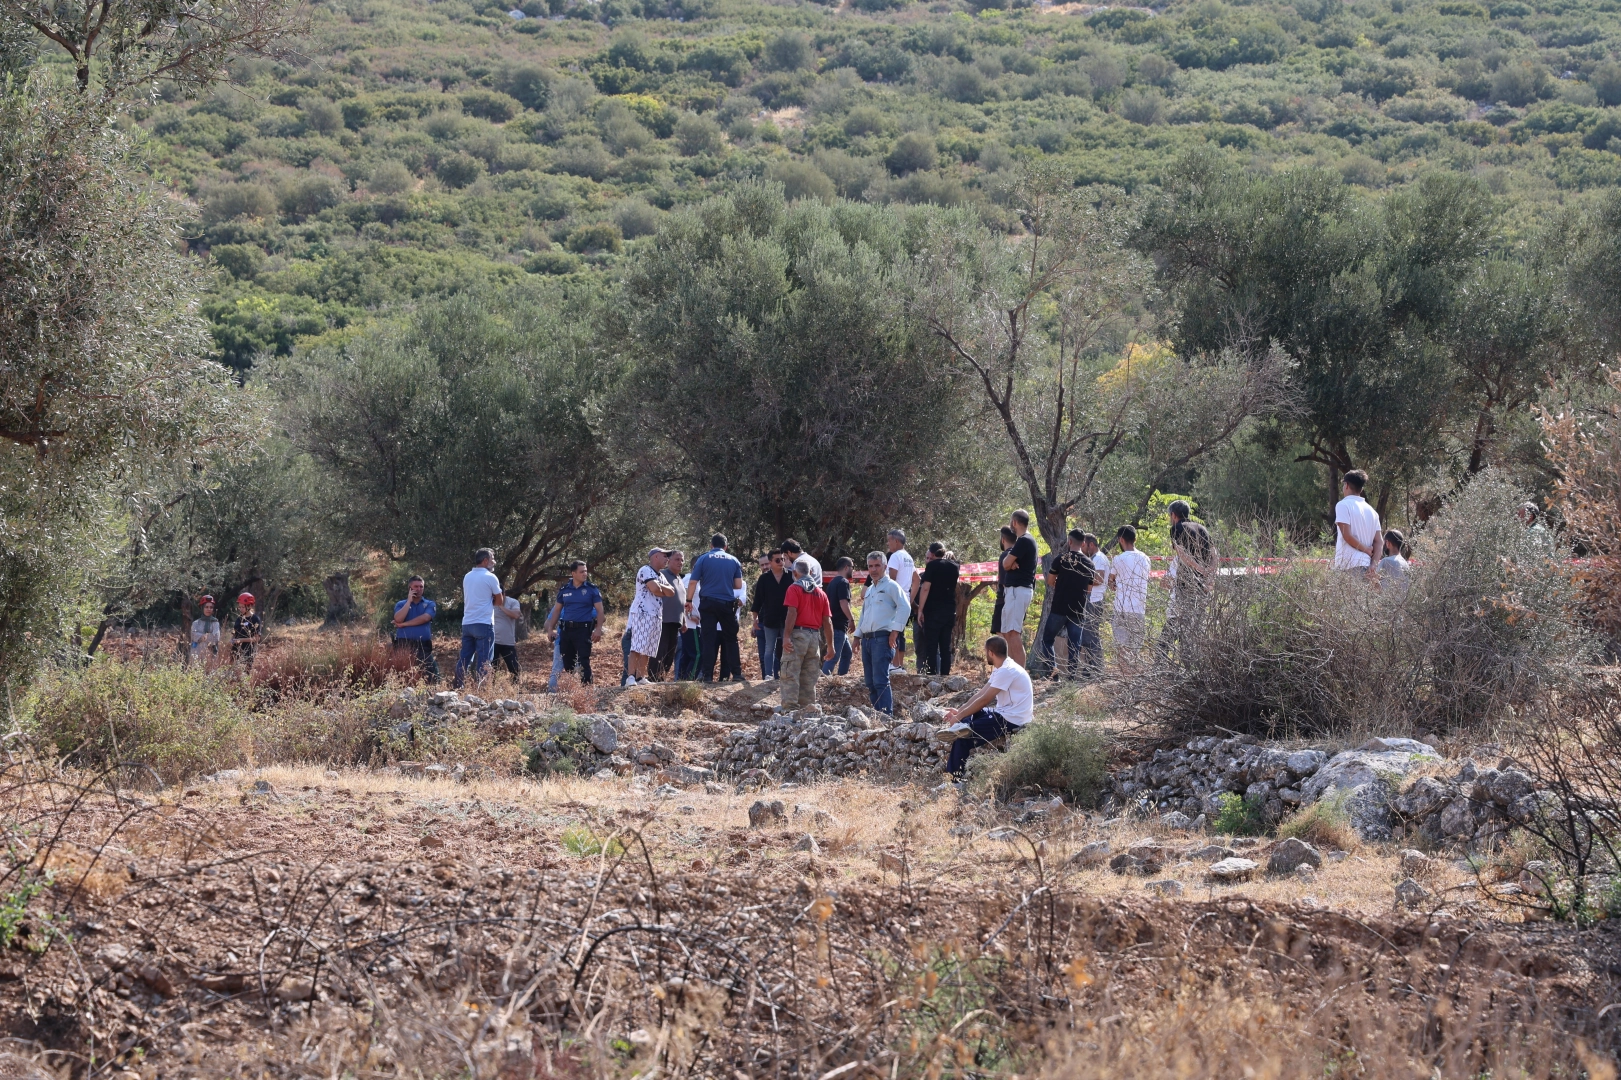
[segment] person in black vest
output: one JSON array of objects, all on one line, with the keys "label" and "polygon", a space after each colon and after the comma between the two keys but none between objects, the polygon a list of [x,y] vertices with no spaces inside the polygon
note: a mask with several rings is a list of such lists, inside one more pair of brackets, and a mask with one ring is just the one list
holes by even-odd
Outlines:
[{"label": "person in black vest", "polygon": [[950,558],[943,543],[936,541],[928,546],[919,590],[918,647],[918,664],[920,673],[944,676],[951,674],[952,642],[956,621],[956,597],[960,568],[958,563]]},{"label": "person in black vest", "polygon": [[1009,525],[1016,537],[1012,545],[1003,556],[1001,562],[1006,571],[1004,582],[1004,597],[1000,633],[1007,640],[1008,655],[1021,669],[1027,665],[1026,652],[1023,639],[1025,619],[1033,598],[1034,585],[1040,561],[1035,539],[1028,534],[1030,518],[1028,512],[1021,509],[1011,513]]}]

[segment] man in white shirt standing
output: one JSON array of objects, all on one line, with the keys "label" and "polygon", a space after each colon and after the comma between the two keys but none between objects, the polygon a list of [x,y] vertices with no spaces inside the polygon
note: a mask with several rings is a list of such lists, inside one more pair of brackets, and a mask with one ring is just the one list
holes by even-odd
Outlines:
[{"label": "man in white shirt standing", "polygon": [[1104,668],[1104,659],[1101,637],[1104,598],[1109,574],[1110,560],[1104,555],[1094,534],[1088,532],[1083,534],[1081,551],[1091,560],[1093,568],[1093,585],[1088,596],[1082,623],[1082,648],[1086,656],[1086,669],[1092,677],[1102,676]]},{"label": "man in white shirt standing", "polygon": [[1361,470],[1351,470],[1344,475],[1342,485],[1343,498],[1337,503],[1335,510],[1336,542],[1332,569],[1361,573],[1371,581],[1377,581],[1377,567],[1383,554],[1383,539],[1379,515],[1364,499],[1363,494],[1367,481],[1366,473]]},{"label": "man in white shirt standing", "polygon": [[[914,559],[905,548],[906,537],[903,530],[895,529],[887,533],[886,546],[888,551],[887,568],[888,576],[897,583],[910,604],[914,617],[917,610],[917,594],[920,584],[916,571]],[[891,673],[904,673],[906,639],[904,629],[898,637],[893,662],[890,669]]]},{"label": "man in white shirt standing", "polygon": [[985,642],[984,655],[991,672],[984,688],[962,706],[946,713],[947,726],[936,731],[936,738],[952,745],[945,772],[949,775],[961,780],[969,756],[975,747],[992,744],[1033,721],[1033,687],[1026,668],[1009,658],[1007,641],[999,636],[992,636]]},{"label": "man in white shirt standing", "polygon": [[1134,670],[1146,633],[1146,602],[1150,577],[1150,563],[1148,557],[1135,550],[1136,529],[1127,524],[1117,529],[1117,538],[1123,550],[1111,560],[1109,576],[1114,588],[1115,596],[1111,621],[1118,660],[1123,673]]},{"label": "man in white shirt standing", "polygon": [[463,578],[464,608],[461,649],[452,685],[458,689],[463,686],[465,674],[470,662],[475,682],[481,685],[488,673],[493,652],[495,607],[503,604],[505,598],[498,578],[493,572],[494,556],[493,549],[481,548],[474,554],[475,565]]}]

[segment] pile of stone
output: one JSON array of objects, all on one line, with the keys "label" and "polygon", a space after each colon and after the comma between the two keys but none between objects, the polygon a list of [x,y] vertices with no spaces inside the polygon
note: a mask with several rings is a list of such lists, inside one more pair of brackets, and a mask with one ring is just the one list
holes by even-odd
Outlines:
[{"label": "pile of stone", "polygon": [[[962,694],[965,699],[972,684],[967,677],[960,675],[938,677],[908,673],[891,672],[890,681],[894,712],[903,716],[919,706],[944,704],[933,700],[942,696]],[[866,710],[870,701],[870,695],[862,679],[854,675],[824,676],[817,681],[817,703],[825,713],[843,715],[851,705]],[[750,707],[753,712],[762,716],[776,711],[777,693],[773,693]]]},{"label": "pile of stone", "polygon": [[1285,749],[1268,747],[1251,737],[1193,739],[1181,748],[1156,751],[1153,757],[1113,776],[1111,791],[1115,808],[1145,816],[1157,814],[1165,824],[1185,828],[1192,815],[1204,815],[1208,823],[1219,813],[1222,795],[1232,792],[1260,811],[1266,825],[1274,825],[1293,810],[1329,796],[1343,798],[1350,825],[1366,841],[1389,841],[1399,832],[1423,837],[1435,844],[1483,845],[1495,841],[1516,825],[1525,823],[1552,796],[1509,759],[1485,770],[1466,759],[1452,776],[1421,775],[1409,780],[1409,773],[1444,763],[1432,746],[1412,739],[1378,738],[1357,749],[1332,754],[1320,749]]},{"label": "pile of stone", "polygon": [[1321,748],[1287,749],[1265,746],[1252,736],[1213,737],[1194,738],[1182,747],[1155,751],[1153,757],[1115,775],[1110,789],[1116,808],[1143,815],[1174,813],[1192,818],[1201,814],[1212,821],[1221,810],[1221,797],[1231,792],[1258,809],[1266,825],[1275,824],[1298,807],[1313,803],[1326,794],[1344,792],[1352,826],[1366,839],[1390,839],[1392,824],[1388,808],[1400,780],[1417,765],[1442,761],[1432,746],[1410,739],[1374,739],[1360,748],[1331,755]]},{"label": "pile of stone", "polygon": [[399,722],[392,725],[391,734],[400,739],[409,739],[421,734],[431,734],[458,720],[470,719],[493,726],[498,733],[514,734],[526,731],[534,721],[537,709],[533,702],[508,699],[486,700],[474,694],[464,694],[451,690],[422,694],[407,687],[390,706],[390,716]]},{"label": "pile of stone", "polygon": [[604,714],[581,714],[570,720],[554,720],[533,748],[550,769],[556,769],[566,757],[579,774],[604,779],[622,775],[647,775],[655,772],[660,780],[676,786],[688,786],[715,780],[714,770],[684,762],[676,752],[656,739],[639,747],[630,741],[637,723],[633,718],[614,713]]},{"label": "pile of stone", "polygon": [[1534,779],[1509,759],[1502,760],[1496,768],[1480,768],[1473,760],[1465,759],[1452,777],[1423,776],[1417,779],[1391,801],[1391,809],[1406,826],[1409,834],[1421,836],[1435,844],[1489,845],[1507,833],[1510,829],[1533,818],[1551,797],[1550,791],[1538,789]]},{"label": "pile of stone", "polygon": [[940,771],[949,749],[934,739],[934,732],[944,721],[944,713],[934,705],[914,705],[911,722],[894,723],[882,713],[851,705],[840,715],[825,714],[820,706],[773,715],[755,727],[731,732],[712,763],[718,772],[738,774],[759,769],[782,780],[805,781],[819,774],[843,776],[865,773],[899,774]]}]

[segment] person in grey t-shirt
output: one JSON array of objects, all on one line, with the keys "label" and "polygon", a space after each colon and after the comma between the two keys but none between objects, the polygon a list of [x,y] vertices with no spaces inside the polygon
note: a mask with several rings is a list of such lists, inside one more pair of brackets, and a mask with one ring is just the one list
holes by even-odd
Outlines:
[{"label": "person in grey t-shirt", "polygon": [[684,591],[681,580],[684,563],[684,552],[677,550],[666,551],[666,564],[659,574],[673,590],[672,594],[662,598],[662,619],[661,634],[656,655],[649,667],[649,677],[660,681],[673,671],[677,643],[681,631],[684,614]]},{"label": "person in grey t-shirt", "polygon": [[1410,585],[1408,561],[1402,556],[1405,540],[1403,534],[1399,530],[1391,529],[1385,532],[1383,537],[1385,554],[1378,564],[1381,586],[1395,589],[1404,596]]}]

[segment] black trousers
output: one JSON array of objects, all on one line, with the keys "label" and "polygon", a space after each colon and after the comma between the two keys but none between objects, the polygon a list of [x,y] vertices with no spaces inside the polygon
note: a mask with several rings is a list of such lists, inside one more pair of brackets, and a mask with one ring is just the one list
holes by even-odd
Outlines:
[{"label": "black trousers", "polygon": [[917,662],[919,672],[941,676],[949,675],[951,666],[951,641],[955,626],[955,615],[929,616],[926,612],[920,623],[916,637],[917,645]]},{"label": "black trousers", "polygon": [[492,668],[505,664],[515,681],[520,675],[516,645],[495,644],[493,648]]},{"label": "black trousers", "polygon": [[559,645],[565,671],[579,671],[581,684],[592,684],[591,660],[593,623],[587,622],[564,622],[559,625]]},{"label": "black trousers", "polygon": [[433,651],[433,643],[431,639],[411,639],[395,638],[396,649],[410,653],[416,666],[425,674],[427,683],[434,684],[439,683],[441,676]]},{"label": "black trousers", "polygon": [[673,667],[676,644],[680,628],[680,622],[664,622],[661,626],[661,635],[656,654],[649,666],[649,677],[656,679],[663,679],[666,672],[670,672]]},{"label": "black trousers", "polygon": [[699,606],[701,648],[698,673],[700,681],[714,682],[715,661],[719,658],[720,680],[742,679],[741,660],[738,638],[739,629],[735,602],[730,600],[720,601],[701,600]]}]

